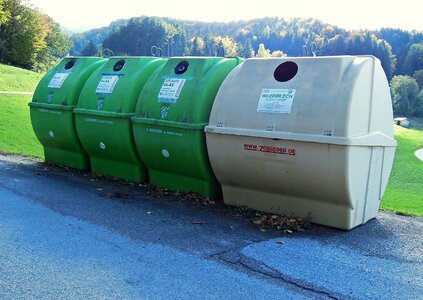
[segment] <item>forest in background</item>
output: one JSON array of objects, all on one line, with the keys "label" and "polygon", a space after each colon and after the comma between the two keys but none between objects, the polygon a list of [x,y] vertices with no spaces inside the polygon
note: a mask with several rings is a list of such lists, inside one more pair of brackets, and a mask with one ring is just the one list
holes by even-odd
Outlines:
[{"label": "forest in background", "polygon": [[62,33],[60,25],[50,17],[42,13],[34,7],[29,6],[27,3],[25,6],[21,0],[0,0],[0,62],[4,64],[8,64],[40,72],[44,72],[54,66],[60,58],[68,54],[72,46],[72,42],[69,37]]},{"label": "forest in background", "polygon": [[399,29],[385,28],[375,31],[366,30],[350,31],[311,18],[305,19],[262,18],[253,20],[223,23],[213,23],[178,20],[169,18],[139,17],[126,20],[117,20],[106,27],[92,30],[72,36],[73,45],[71,55],[101,55],[105,49],[111,50],[114,55],[151,55],[151,46],[161,47],[164,56],[181,56],[185,55],[202,56],[213,56],[217,54],[215,49],[223,49],[226,56],[257,57],[266,57],[299,56],[303,55],[303,46],[315,45],[316,56],[335,55],[373,55],[379,58],[390,83],[394,110],[396,114],[415,116],[423,116],[423,32],[411,32]]},{"label": "forest in background", "polygon": [[354,55],[367,54],[379,57],[389,80],[394,75],[413,75],[415,71],[423,69],[423,32],[411,32],[398,29],[385,28],[377,31],[350,31],[313,19],[302,19],[264,18],[246,21],[222,23],[212,23],[178,20],[168,18],[146,17],[140,17],[127,20],[120,20],[113,22],[110,26],[92,30],[72,36],[73,46],[70,53],[74,55],[88,54],[92,55],[105,48],[112,50],[115,55],[151,55],[151,49],[153,45],[162,48],[164,56],[175,56],[190,55],[211,56],[215,54],[215,45],[220,45],[227,56],[240,56],[246,58],[256,56],[302,56],[302,46],[315,43],[317,47],[316,55]]},{"label": "forest in background", "polygon": [[398,29],[386,28],[375,31],[364,30],[360,31],[350,31],[313,19],[285,19],[276,17],[224,23],[212,23],[153,17],[140,17],[114,21],[108,26],[69,36],[63,33],[58,23],[48,16],[20,0],[0,0],[0,62],[40,72],[44,72],[57,64],[59,59],[67,55],[76,55],[93,56],[102,55],[106,52],[115,55],[125,55],[136,56],[151,55],[151,46],[160,47],[164,56],[210,56],[219,55],[248,57],[264,57],[301,56],[304,45],[315,45],[316,56],[331,55],[373,55],[379,58],[390,82],[394,109],[397,114],[416,115],[423,115],[423,31],[410,32]]}]

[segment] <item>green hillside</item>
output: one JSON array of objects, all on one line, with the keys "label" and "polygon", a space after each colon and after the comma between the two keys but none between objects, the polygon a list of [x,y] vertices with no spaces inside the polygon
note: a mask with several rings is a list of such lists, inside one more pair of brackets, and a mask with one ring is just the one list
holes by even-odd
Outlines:
[{"label": "green hillside", "polygon": [[400,213],[423,216],[423,164],[414,154],[415,151],[423,147],[423,131],[416,129],[407,129],[399,126],[395,126],[395,135],[398,142],[398,146],[396,151],[394,163],[388,186],[382,201],[382,208],[388,210]]},{"label": "green hillside", "polygon": [[33,92],[35,89],[40,79],[42,78],[43,74],[38,73],[23,69],[2,64],[0,64],[0,91],[12,91]]},{"label": "green hillside", "polygon": [[43,157],[43,150],[41,145],[38,141],[32,129],[30,120],[28,103],[31,101],[31,96],[27,95],[10,95],[0,94],[0,152],[6,152],[16,154],[40,157]]}]

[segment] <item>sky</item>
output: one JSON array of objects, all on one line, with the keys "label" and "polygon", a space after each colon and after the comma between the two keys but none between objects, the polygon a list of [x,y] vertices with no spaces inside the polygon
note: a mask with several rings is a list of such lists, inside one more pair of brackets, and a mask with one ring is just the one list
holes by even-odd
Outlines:
[{"label": "sky", "polygon": [[383,27],[388,27],[423,31],[423,0],[351,0],[347,1],[339,0],[291,0],[287,1],[281,0],[246,0],[242,1],[234,0],[210,0],[206,1],[196,0],[115,0],[28,0],[35,6],[65,27],[73,29],[80,28],[88,29],[106,26],[114,20],[139,16],[165,16],[180,19],[213,22],[224,22],[276,16],[288,19],[296,17],[306,18],[311,17],[347,29],[379,29]]}]

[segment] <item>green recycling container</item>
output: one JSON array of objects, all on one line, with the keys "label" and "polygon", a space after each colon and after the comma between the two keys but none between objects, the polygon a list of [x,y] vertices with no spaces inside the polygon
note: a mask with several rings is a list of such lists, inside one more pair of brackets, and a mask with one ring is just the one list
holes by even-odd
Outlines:
[{"label": "green recycling container", "polygon": [[38,139],[44,148],[45,160],[48,162],[67,166],[79,169],[85,169],[89,168],[89,162],[88,157],[82,148],[76,132],[73,110],[77,104],[80,93],[86,81],[91,74],[107,60],[95,57],[68,57],[63,59],[60,63],[43,77],[36,88],[32,101],[29,103],[31,120],[34,131]]},{"label": "green recycling container", "polygon": [[137,182],[143,182],[148,179],[147,172],[141,161],[135,148],[130,119],[134,114],[137,101],[142,88],[152,73],[165,63],[166,59],[150,57],[112,57],[102,67],[96,70],[87,81],[80,95],[78,105],[75,110],[76,128],[83,147],[89,156],[92,172],[116,177]]},{"label": "green recycling container", "polygon": [[208,122],[212,105],[217,92],[221,84],[232,69],[243,61],[239,58],[230,58],[216,57],[212,58],[198,57],[173,57],[168,60],[166,64],[149,79],[141,93],[136,108],[135,115],[132,119],[135,143],[141,158],[148,169],[150,182],[159,186],[181,191],[193,191],[205,197],[215,198],[221,195],[220,188],[211,168],[207,153],[204,129]]}]

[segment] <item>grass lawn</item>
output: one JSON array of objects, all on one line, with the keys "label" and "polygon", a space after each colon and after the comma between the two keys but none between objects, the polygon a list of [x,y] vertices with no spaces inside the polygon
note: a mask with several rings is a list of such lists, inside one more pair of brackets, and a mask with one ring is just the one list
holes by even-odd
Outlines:
[{"label": "grass lawn", "polygon": [[33,92],[41,78],[42,78],[43,74],[38,73],[2,64],[0,64],[0,91],[12,91]]},{"label": "grass lawn", "polygon": [[415,157],[414,152],[418,149],[423,148],[423,131],[415,129],[406,129],[399,126],[395,126],[395,133],[398,144],[395,156],[394,164],[387,189],[382,200],[381,207],[382,209],[404,214],[423,216],[423,163]]},{"label": "grass lawn", "polygon": [[32,129],[30,119],[28,103],[30,102],[32,97],[27,95],[10,95],[0,94],[0,151],[17,154],[31,156],[44,157],[42,145],[38,141]]}]

